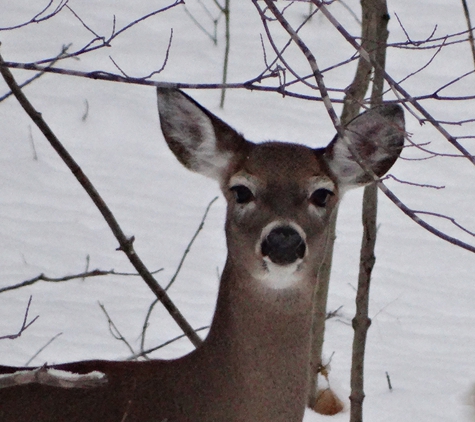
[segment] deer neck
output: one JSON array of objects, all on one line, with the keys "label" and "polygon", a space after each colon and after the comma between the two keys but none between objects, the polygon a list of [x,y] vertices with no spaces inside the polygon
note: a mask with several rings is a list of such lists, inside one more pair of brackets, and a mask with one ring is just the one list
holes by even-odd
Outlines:
[{"label": "deer neck", "polygon": [[[213,357],[215,371],[224,372],[223,388],[229,388],[233,395],[232,400],[246,404],[246,409],[255,420],[293,421],[302,419],[306,400],[310,345],[312,296],[313,290],[311,281],[295,288],[276,290],[263,286],[261,282],[238,268],[228,259],[223,274],[215,313],[211,329],[202,351]],[[263,414],[251,414],[254,410]]]}]

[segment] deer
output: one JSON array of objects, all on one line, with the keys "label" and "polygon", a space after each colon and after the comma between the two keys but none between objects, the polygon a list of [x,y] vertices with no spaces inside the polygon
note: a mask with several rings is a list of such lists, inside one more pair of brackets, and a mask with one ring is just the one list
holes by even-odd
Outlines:
[{"label": "deer", "polygon": [[[377,180],[390,169],[400,154],[404,141],[404,113],[399,105],[387,103],[368,110],[347,125],[343,135],[337,136],[324,148],[313,148],[299,144],[273,141],[253,143],[179,89],[158,87],[157,92],[161,131],[171,151],[186,168],[218,181],[227,204],[225,230],[228,255],[221,277],[215,310],[207,337],[200,346],[187,355],[171,360],[123,361],[94,360],[44,366],[36,369],[33,376],[30,368],[0,367],[0,374],[23,374],[29,381],[0,388],[0,421],[5,422],[247,422],[297,422],[303,420],[309,388],[309,369],[313,297],[318,281],[318,271],[326,246],[328,221],[345,191]],[[101,379],[90,386],[89,379]],[[74,383],[74,376],[85,381]],[[52,382],[41,382],[50,376]]]}]

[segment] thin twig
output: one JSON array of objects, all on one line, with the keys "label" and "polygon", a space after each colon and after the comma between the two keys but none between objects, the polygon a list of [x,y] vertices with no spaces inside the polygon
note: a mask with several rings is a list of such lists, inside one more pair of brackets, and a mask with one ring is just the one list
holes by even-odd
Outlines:
[{"label": "thin twig", "polygon": [[[320,70],[315,57],[302,40],[297,31],[293,29],[291,25],[287,21],[279,10],[274,4],[272,0],[264,0],[264,2],[268,8],[286,31],[305,56],[312,70],[313,75],[315,79],[322,98],[322,100],[333,124],[339,135],[343,136],[344,132],[339,119],[334,109],[327,89],[324,83],[322,74]],[[264,12],[260,7],[257,0],[252,0],[256,8],[259,12],[261,16],[261,19],[265,27],[267,26],[267,19]]]},{"label": "thin twig", "polygon": [[31,326],[39,317],[39,316],[34,317],[31,321],[28,322],[28,316],[32,300],[32,296],[30,296],[29,299],[25,312],[22,324],[19,330],[16,334],[10,335],[0,336],[0,340],[8,339],[12,340],[17,338],[21,336],[23,332]]},{"label": "thin twig", "polygon": [[218,200],[218,197],[214,197],[209,203],[206,208],[202,218],[198,227],[191,239],[185,250],[183,254],[176,270],[174,274],[168,284],[166,285],[165,290],[168,290],[175,281],[185,261],[187,256],[190,251],[193,244],[197,238],[199,234],[203,228],[208,214],[212,205]]},{"label": "thin twig", "polygon": [[[230,48],[230,41],[231,37],[230,32],[230,0],[224,0],[224,7],[220,7],[218,2],[217,4],[224,16],[225,20],[225,47],[223,64],[222,81],[223,84],[226,84],[227,80]],[[224,87],[221,91],[220,108],[223,108],[225,100],[226,90]]]},{"label": "thin twig", "polygon": [[49,340],[25,363],[25,366],[29,366],[30,363],[43,351],[53,342],[60,336],[64,333],[61,332],[57,334]]},{"label": "thin twig", "polygon": [[439,186],[427,184],[421,184],[419,183],[402,180],[398,178],[391,174],[388,174],[381,179],[383,180],[388,179],[392,179],[402,184],[419,187],[425,188],[438,189],[436,190],[445,189],[445,186]]},{"label": "thin twig", "polygon": [[[193,244],[198,236],[200,232],[203,228],[208,214],[211,207],[218,198],[219,197],[214,197],[209,203],[206,208],[202,218],[198,227],[187,246],[182,256],[175,272],[169,282],[165,288],[167,291],[176,280],[185,261],[187,256],[190,251]],[[144,320],[141,337],[141,344],[140,348],[142,352],[144,348],[146,332],[149,326],[149,322],[152,312],[158,301],[156,298],[150,305]]]},{"label": "thin twig", "polygon": [[86,30],[93,34],[96,38],[97,39],[102,39],[103,41],[106,39],[95,32],[95,31],[91,29],[77,13],[68,5],[66,5],[66,7],[75,17],[82,25]]},{"label": "thin twig", "polygon": [[[214,32],[213,34],[208,31],[193,15],[188,9],[185,4],[184,8],[185,12],[200,30],[208,36],[215,45],[217,44],[217,25],[220,17],[215,18],[206,6],[199,0],[198,2],[207,15],[210,20],[212,21],[213,25]],[[220,12],[220,14],[224,14],[224,9],[216,0],[214,2]]]},{"label": "thin twig", "polygon": [[131,345],[121,333],[117,326],[115,324],[105,308],[104,304],[103,304],[99,302],[99,306],[105,315],[108,321],[109,330],[113,337],[118,340],[123,342],[127,347],[132,354],[134,354],[135,353]]},{"label": "thin twig", "polygon": [[[133,360],[137,359],[141,357],[147,357],[147,355],[153,352],[171,344],[185,337],[185,334],[181,334],[157,346],[147,349],[143,349],[138,353],[134,354],[127,359],[128,360]],[[209,326],[202,326],[204,327],[197,328],[195,331],[197,332],[205,330],[209,328]]]}]

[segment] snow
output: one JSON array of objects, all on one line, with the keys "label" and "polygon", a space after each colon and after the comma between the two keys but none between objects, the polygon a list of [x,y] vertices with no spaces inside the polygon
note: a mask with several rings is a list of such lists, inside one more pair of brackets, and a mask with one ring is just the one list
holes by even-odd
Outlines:
[{"label": "snow", "polygon": [[[372,322],[366,352],[364,422],[399,422],[403,420],[442,422],[475,420],[470,403],[475,377],[475,255],[440,240],[412,222],[384,196],[380,195],[377,262],[373,277],[370,308]],[[67,76],[45,75],[24,91],[108,203],[127,235],[135,235],[135,249],[151,270],[164,269],[155,276],[163,286],[171,279],[208,203],[220,193],[216,183],[183,169],[167,148],[159,129],[154,88],[89,80]],[[0,289],[43,273],[52,278],[97,268],[131,273],[132,269],[96,208],[15,100],[11,97],[0,104],[0,236]],[[39,282],[29,287],[0,294],[0,336],[18,331],[30,295],[34,296],[29,316],[41,316],[19,339],[0,341],[1,364],[23,365],[56,334],[61,334],[30,363],[37,365],[93,358],[126,359],[131,352],[109,332],[108,322],[97,302],[102,303],[118,328],[137,351],[143,322],[153,295],[139,277],[110,276],[57,283]],[[173,41],[167,66],[156,80],[196,83],[220,82],[224,44],[221,37],[217,46],[192,22],[181,6],[143,22],[116,39],[113,46],[60,64],[78,70],[118,71],[108,58],[109,54],[129,76],[145,76],[162,65],[172,27]],[[219,110],[219,90],[192,90],[187,93],[254,141],[276,139],[322,146],[332,139],[334,131],[322,104],[241,89],[227,91],[225,109]],[[328,322],[324,355],[331,360],[330,384],[344,400],[348,397],[354,303],[361,229],[359,207],[362,191],[347,193],[340,208],[329,311],[342,307],[338,316]],[[474,232],[475,225],[474,167],[464,158],[439,157],[426,161],[399,160],[391,171],[395,177],[416,183],[442,186],[446,189],[421,188],[388,180],[387,185],[411,208],[449,215]],[[210,322],[226,251],[223,231],[225,204],[222,197],[216,202],[178,278],[168,293],[195,328]],[[85,44],[92,36],[67,9],[55,18],[14,31],[0,32],[2,56],[8,61],[32,61],[58,54],[63,44],[73,43],[72,49]],[[406,40],[394,14],[398,16],[412,40],[427,39],[437,24],[436,37],[466,29],[461,5],[439,0],[390,2],[390,42]],[[231,2],[231,52],[229,68],[229,82],[238,82],[256,76],[265,66],[259,35],[263,30],[257,13],[250,2]],[[413,96],[430,93],[456,77],[474,69],[469,47],[465,42],[442,49],[428,67],[402,84]],[[95,32],[109,34],[115,14],[118,28],[148,12],[168,4],[164,1],[103,0],[99,6],[73,0],[69,4]],[[322,16],[316,16],[303,32],[322,69],[348,57],[353,51]],[[391,48],[388,53],[387,70],[397,80],[423,67],[436,51],[417,52]],[[0,28],[28,20],[44,6],[33,0],[0,1]],[[157,345],[182,333],[164,310],[157,305],[150,321],[146,347]],[[428,124],[422,125],[406,112],[407,129],[416,143],[430,142],[429,149],[448,154],[458,153]],[[436,117],[446,121],[474,118],[474,102],[426,101],[422,103]],[[329,87],[346,88],[353,76],[354,67],[342,67],[326,74],[325,81]],[[185,338],[153,354],[154,358],[171,358],[193,350]],[[444,95],[473,95],[474,74],[442,91]],[[458,230],[448,222],[426,217],[439,228],[473,245],[473,237]],[[356,35],[359,27],[338,2],[329,8]],[[290,48],[288,55],[298,72],[308,73],[308,66],[296,48]],[[447,127],[455,135],[473,135],[475,124]],[[297,23],[309,5],[297,3],[287,13]],[[209,27],[208,19],[196,1],[186,7]],[[305,422],[331,419],[308,411]],[[287,40],[277,24],[273,27],[279,43]],[[406,158],[423,155],[412,147],[403,153]],[[32,72],[14,71],[19,81],[32,76]],[[330,418],[335,421],[348,421],[347,412]],[[474,154],[473,139],[462,142]],[[358,12],[358,1],[348,0],[347,4]],[[389,391],[386,374],[390,377],[393,389]],[[7,90],[0,80],[0,94]]]}]

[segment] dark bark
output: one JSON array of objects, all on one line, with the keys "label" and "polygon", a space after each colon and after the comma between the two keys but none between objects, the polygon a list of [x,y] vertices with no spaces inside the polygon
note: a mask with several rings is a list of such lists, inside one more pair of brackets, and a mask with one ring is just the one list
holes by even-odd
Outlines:
[{"label": "dark bark", "polygon": [[[363,422],[364,382],[364,363],[367,332],[371,324],[369,316],[369,297],[371,276],[375,261],[375,248],[377,232],[377,185],[373,183],[364,190],[362,215],[363,225],[363,235],[360,256],[360,267],[356,300],[356,313],[352,323],[354,331],[351,378],[351,393],[350,397],[351,403],[350,422]],[[363,15],[368,21],[368,50],[373,62],[379,64],[374,72],[371,100],[371,105],[375,106],[381,103],[384,83],[384,73],[386,52],[388,14],[386,0],[361,0]]]}]

